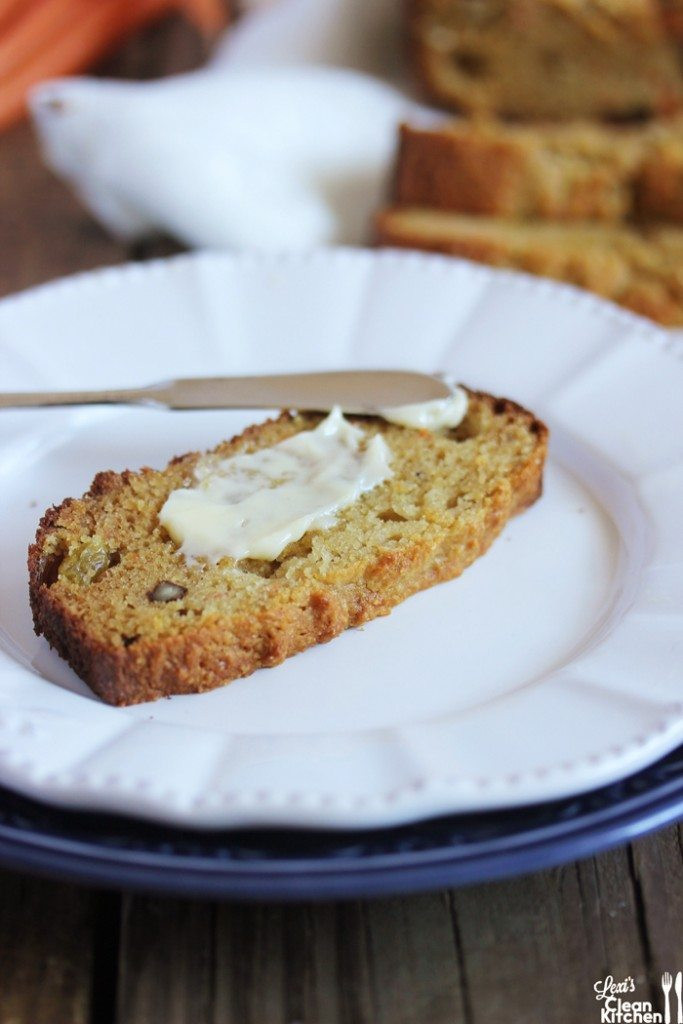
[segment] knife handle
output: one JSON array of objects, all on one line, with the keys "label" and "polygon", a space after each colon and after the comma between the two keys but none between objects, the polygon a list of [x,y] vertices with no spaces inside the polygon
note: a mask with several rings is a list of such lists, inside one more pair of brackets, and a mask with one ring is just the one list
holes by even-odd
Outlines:
[{"label": "knife handle", "polygon": [[0,394],[0,408],[18,408],[97,404],[117,404],[143,402],[154,402],[153,396],[142,389],[123,390],[86,391],[66,392],[39,392],[5,393]]}]

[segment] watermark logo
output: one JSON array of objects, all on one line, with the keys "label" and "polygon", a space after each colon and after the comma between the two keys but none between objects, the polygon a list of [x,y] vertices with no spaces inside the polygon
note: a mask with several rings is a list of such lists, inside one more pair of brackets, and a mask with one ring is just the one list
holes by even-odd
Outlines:
[{"label": "watermark logo", "polygon": [[675,1015],[675,1024],[683,1024],[683,973],[679,970],[674,978],[668,971],[663,974],[661,980],[663,999],[663,1011],[655,1010],[651,1001],[632,998],[636,990],[635,978],[628,976],[621,980],[616,980],[610,975],[594,983],[595,998],[600,1004],[600,1024],[673,1024]]}]

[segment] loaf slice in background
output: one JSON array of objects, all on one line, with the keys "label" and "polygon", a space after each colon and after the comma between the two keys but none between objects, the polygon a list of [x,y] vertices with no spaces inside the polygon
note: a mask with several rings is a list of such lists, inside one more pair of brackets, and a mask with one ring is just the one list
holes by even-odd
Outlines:
[{"label": "loaf slice in background", "polygon": [[683,118],[679,117],[626,128],[582,121],[531,125],[510,124],[495,120],[452,120],[435,127],[402,126],[396,167],[394,199],[397,204],[513,218],[615,221],[650,218],[683,222]]},{"label": "loaf slice in background", "polygon": [[410,0],[410,29],[416,68],[428,96],[442,105],[458,111],[525,119],[616,118],[670,114],[683,106],[683,75],[679,61],[680,5],[660,0],[445,0]]},{"label": "loaf slice in background", "polygon": [[683,326],[683,227],[655,226],[644,229],[623,225],[604,225],[594,222],[559,223],[548,221],[525,221],[451,213],[424,208],[396,207],[381,211],[376,220],[376,238],[380,245],[414,248],[464,257],[494,266],[521,270],[581,286],[665,325]]},{"label": "loaf slice in background", "polygon": [[[325,530],[310,531],[271,562],[257,560],[187,563],[158,522],[158,513],[172,489],[189,485],[199,452],[179,457],[163,470],[99,474],[82,499],[68,499],[45,514],[29,552],[30,597],[35,627],[103,700],[123,706],[173,694],[205,691],[265,666],[271,666],[316,643],[327,641],[348,628],[385,613],[415,592],[458,575],[488,547],[509,519],[540,495],[547,440],[547,429],[530,413],[509,401],[471,392],[467,416],[456,429],[433,433],[396,426],[376,418],[353,418],[368,437],[380,432],[392,452],[392,476],[336,515],[336,524]],[[270,446],[318,424],[320,417],[284,414],[278,419],[253,427],[214,450],[221,458]]]}]

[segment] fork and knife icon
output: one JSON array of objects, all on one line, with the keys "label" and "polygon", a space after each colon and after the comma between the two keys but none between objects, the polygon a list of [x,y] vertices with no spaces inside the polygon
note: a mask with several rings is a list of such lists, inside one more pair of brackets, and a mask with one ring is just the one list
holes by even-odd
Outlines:
[{"label": "fork and knife icon", "polygon": [[[665,1000],[665,1024],[671,1024],[671,1013],[669,999],[669,994],[673,984],[673,980],[672,976],[669,972],[665,972],[662,976],[661,982]],[[674,988],[677,998],[677,1024],[683,1024],[683,1005],[682,1001],[683,979],[683,975],[680,970],[676,975]]]}]

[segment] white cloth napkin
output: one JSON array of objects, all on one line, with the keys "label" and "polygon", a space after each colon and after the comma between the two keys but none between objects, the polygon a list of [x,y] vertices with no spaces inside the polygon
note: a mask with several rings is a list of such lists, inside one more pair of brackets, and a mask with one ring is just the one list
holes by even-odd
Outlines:
[{"label": "white cloth napkin", "polygon": [[393,157],[398,123],[431,116],[400,88],[400,6],[393,0],[282,0],[248,15],[223,39],[207,69],[146,84],[83,78],[61,79],[42,84],[32,93],[31,110],[46,163],[70,185],[96,218],[118,237],[133,240],[162,230],[193,246],[234,247],[269,250],[298,249],[327,243],[361,243],[368,240],[371,214],[381,204]]}]

